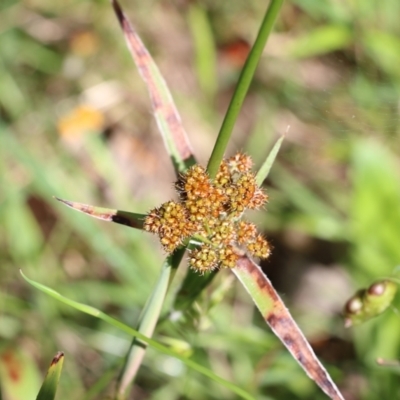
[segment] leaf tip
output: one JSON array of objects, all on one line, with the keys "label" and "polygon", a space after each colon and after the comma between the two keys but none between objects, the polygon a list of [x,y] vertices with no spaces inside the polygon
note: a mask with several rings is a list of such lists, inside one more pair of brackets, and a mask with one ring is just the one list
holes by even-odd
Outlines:
[{"label": "leaf tip", "polygon": [[70,201],[63,199],[60,198],[56,196],[53,196],[53,198],[69,207],[73,207],[73,203]]},{"label": "leaf tip", "polygon": [[64,357],[64,352],[60,351],[58,352],[57,352],[53,359],[52,360],[52,361],[50,365],[51,366],[58,364]]},{"label": "leaf tip", "polygon": [[123,28],[125,17],[120,5],[117,0],[111,0],[111,4],[113,8],[119,22]]},{"label": "leaf tip", "polygon": [[283,140],[288,134],[291,126],[289,125],[287,125],[286,131],[282,134],[281,135],[281,140]]}]

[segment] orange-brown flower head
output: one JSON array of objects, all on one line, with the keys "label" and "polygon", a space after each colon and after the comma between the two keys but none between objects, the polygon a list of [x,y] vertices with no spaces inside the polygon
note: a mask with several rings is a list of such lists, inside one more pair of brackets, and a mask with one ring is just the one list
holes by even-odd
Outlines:
[{"label": "orange-brown flower head", "polygon": [[184,174],[180,178],[176,185],[177,190],[183,195],[184,199],[193,199],[206,198],[209,194],[212,186],[208,175],[204,168],[198,165],[194,165]]},{"label": "orange-brown flower head", "polygon": [[267,194],[263,192],[261,188],[257,187],[250,202],[249,201],[248,208],[251,209],[259,209],[265,205],[265,204],[268,200],[268,196]]},{"label": "orange-brown flower head", "polygon": [[252,242],[256,241],[255,240],[257,235],[257,231],[256,226],[252,223],[251,223],[244,221],[239,221],[237,225],[237,238],[238,244],[244,244]]},{"label": "orange-brown flower head", "polygon": [[256,240],[247,244],[246,246],[251,255],[258,257],[262,259],[265,259],[269,257],[271,250],[269,244],[264,237],[261,234],[257,235]]},{"label": "orange-brown flower head", "polygon": [[232,157],[222,161],[215,179],[211,180],[205,168],[195,165],[181,175],[175,187],[179,195],[179,202],[170,201],[151,211],[147,216],[144,223],[144,230],[157,234],[163,247],[167,252],[171,253],[187,239],[195,235],[197,240],[203,241],[202,245],[196,249],[190,251],[189,260],[190,267],[201,273],[212,270],[218,267],[225,268],[233,268],[240,256],[238,246],[248,251],[251,255],[266,259],[270,253],[270,247],[267,241],[258,233],[254,224],[239,220],[245,210],[261,208],[268,198],[257,184],[255,176],[251,171],[252,162],[250,156],[238,153]]},{"label": "orange-brown flower head", "polygon": [[189,261],[190,267],[201,274],[203,274],[206,272],[214,270],[218,265],[218,256],[216,250],[208,244],[203,244],[201,247],[190,251],[189,256]]},{"label": "orange-brown flower head", "polygon": [[151,210],[144,222],[144,229],[147,231],[158,234],[162,245],[167,252],[172,252],[181,244],[183,239],[193,234],[193,228],[188,218],[188,214],[186,208],[181,203],[177,203],[172,201],[169,201],[161,205],[161,207]]},{"label": "orange-brown flower head", "polygon": [[234,172],[238,171],[243,173],[244,172],[250,171],[253,165],[253,163],[250,156],[247,155],[239,152],[238,153],[228,159],[227,163],[232,174],[232,172]]},{"label": "orange-brown flower head", "polygon": [[218,225],[214,227],[212,234],[211,241],[216,245],[227,245],[236,240],[236,236],[235,227],[233,221],[228,220],[220,221]]},{"label": "orange-brown flower head", "polygon": [[236,263],[240,256],[232,245],[229,245],[225,246],[219,250],[219,260],[221,264],[221,267],[226,268],[234,268],[236,265]]},{"label": "orange-brown flower head", "polygon": [[216,176],[214,180],[214,185],[218,187],[225,187],[231,183],[231,173],[229,167],[229,166],[226,160],[223,160],[220,165]]},{"label": "orange-brown flower head", "polygon": [[240,216],[248,207],[253,198],[256,191],[257,187],[254,175],[250,171],[243,174],[235,172],[232,176],[233,183],[225,190],[229,198],[229,211],[236,217]]}]

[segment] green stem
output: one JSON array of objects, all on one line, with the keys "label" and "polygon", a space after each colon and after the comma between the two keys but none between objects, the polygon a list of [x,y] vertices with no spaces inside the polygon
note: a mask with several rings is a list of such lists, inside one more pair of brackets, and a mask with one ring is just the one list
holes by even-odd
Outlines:
[{"label": "green stem", "polygon": [[263,20],[255,42],[249,54],[239,78],[239,80],[225,116],[212,153],[208,164],[207,169],[211,179],[215,178],[233,129],[235,123],[238,116],[244,100],[265,46],[270,33],[284,0],[271,0]]},{"label": "green stem", "polygon": [[[181,248],[171,255],[167,257],[164,263],[157,283],[143,310],[139,323],[138,331],[148,337],[152,336],[161,312],[162,308],[168,288],[175,274],[176,270],[182,259],[186,248]],[[137,338],[134,338],[129,351],[126,357],[124,366],[122,370],[117,384],[116,399],[121,400],[126,399],[129,393],[129,390],[136,376],[138,370],[144,358],[147,346],[144,342]]]},{"label": "green stem", "polygon": [[194,235],[189,239],[188,246],[193,240],[199,242],[211,245],[215,245],[214,244],[212,241],[205,237],[201,235],[197,234]]}]

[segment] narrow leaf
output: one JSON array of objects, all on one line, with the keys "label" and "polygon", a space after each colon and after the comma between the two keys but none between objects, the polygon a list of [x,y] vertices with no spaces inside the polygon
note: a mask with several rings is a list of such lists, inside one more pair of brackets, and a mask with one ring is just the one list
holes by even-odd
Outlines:
[{"label": "narrow leaf", "polygon": [[123,31],[128,47],[141,76],[147,86],[158,127],[163,137],[166,148],[172,160],[174,167],[177,172],[182,172],[195,163],[190,144],[182,124],[181,119],[168,88],[161,74],[149,53],[126,16],[123,12],[117,0],[112,0],[112,4],[116,15]]},{"label": "narrow leaf", "polygon": [[69,207],[73,209],[93,217],[104,221],[117,223],[134,228],[141,229],[143,228],[143,221],[146,215],[134,213],[118,210],[98,207],[81,203],[70,201],[55,197],[55,199]]},{"label": "narrow leaf", "polygon": [[[150,297],[147,302],[140,318],[138,331],[148,337],[152,337],[164,303],[168,288],[175,274],[176,270],[182,259],[185,252],[185,248],[181,248],[171,255],[167,257],[162,267],[160,275]],[[147,345],[135,337],[132,342],[131,346],[125,360],[124,366],[122,370],[118,381],[116,390],[118,398],[126,398],[128,394],[128,390],[135,378],[146,352]]]},{"label": "narrow leaf", "polygon": [[96,317],[130,335],[139,339],[155,349],[169,356],[174,357],[180,360],[188,367],[196,371],[221,384],[243,398],[250,400],[254,400],[254,397],[238,386],[222,378],[215,374],[210,370],[182,355],[171,350],[167,347],[160,344],[156,341],[144,335],[132,328],[109,316],[96,308],[74,301],[63,296],[54,290],[46,286],[32,280],[27,277],[20,271],[21,276],[30,284],[41,291],[62,302],[80,311]]},{"label": "narrow leaf", "polygon": [[195,55],[195,65],[199,84],[202,90],[207,97],[208,100],[213,101],[218,88],[216,69],[216,53],[214,37],[211,24],[205,7],[201,7],[199,4],[191,3],[188,14],[187,14],[189,26],[191,30]]},{"label": "narrow leaf", "polygon": [[311,379],[313,379],[322,390],[333,400],[345,400],[329,375],[314,353],[311,347],[272,285],[259,266],[246,256],[242,256],[238,261],[236,266],[233,271],[250,295],[266,321],[274,333],[282,342]]},{"label": "narrow leaf", "polygon": [[42,385],[37,397],[36,400],[53,400],[55,397],[62,368],[64,359],[64,352],[58,352],[53,359],[48,370],[45,378]]},{"label": "narrow leaf", "polygon": [[321,56],[335,51],[339,51],[348,47],[351,45],[354,39],[354,34],[349,26],[342,24],[326,24],[321,27],[319,27],[308,32],[304,35],[299,35],[289,47],[288,52],[290,55],[296,58],[303,58]]},{"label": "narrow leaf", "polygon": [[263,182],[267,177],[272,166],[275,160],[285,136],[283,134],[277,141],[270,152],[267,158],[259,170],[256,176],[256,181],[257,185],[261,186]]}]

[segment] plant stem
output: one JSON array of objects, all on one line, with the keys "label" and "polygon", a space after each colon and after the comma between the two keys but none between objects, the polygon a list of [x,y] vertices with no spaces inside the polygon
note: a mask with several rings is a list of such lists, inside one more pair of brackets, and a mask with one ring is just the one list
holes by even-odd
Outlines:
[{"label": "plant stem", "polygon": [[[176,270],[185,253],[185,248],[181,248],[171,255],[167,257],[164,263],[157,283],[143,310],[139,323],[138,331],[147,337],[151,337],[157,324],[169,285],[173,278]],[[126,399],[129,393],[129,389],[135,378],[138,370],[144,358],[147,346],[144,342],[134,337],[129,351],[126,357],[124,366],[122,370],[117,384],[116,399],[121,400]]]},{"label": "plant stem", "polygon": [[265,45],[284,0],[271,0],[263,20],[255,42],[250,52],[240,75],[239,80],[225,116],[212,153],[208,164],[207,169],[211,179],[215,178],[217,172],[229,140],[235,123],[238,116],[249,87],[262,54]]}]

